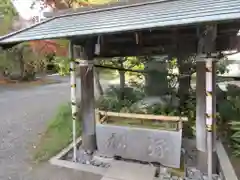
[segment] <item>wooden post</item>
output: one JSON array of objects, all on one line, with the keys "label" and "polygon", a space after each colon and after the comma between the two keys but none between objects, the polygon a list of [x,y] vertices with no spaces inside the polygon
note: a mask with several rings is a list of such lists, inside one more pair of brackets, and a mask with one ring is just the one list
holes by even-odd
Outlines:
[{"label": "wooden post", "polygon": [[[200,171],[204,173],[208,173],[210,179],[213,173],[216,173],[217,167],[216,168],[217,159],[215,151],[215,143],[216,135],[215,128],[211,127],[215,127],[216,101],[216,95],[215,91],[216,81],[216,74],[215,65],[212,59],[211,54],[214,50],[214,44],[216,37],[216,26],[207,26],[205,30],[204,36],[200,38],[198,53],[199,55],[203,55],[206,57],[198,57],[197,62],[197,80],[196,84],[197,106],[196,129],[196,146],[198,151],[197,158],[197,166]],[[207,72],[207,68],[211,68],[211,72]],[[211,99],[207,94],[209,95],[209,91],[210,89]],[[207,114],[211,114],[211,117],[207,116]],[[210,55],[210,57],[206,56]]]},{"label": "wooden post", "polygon": [[73,45],[71,41],[69,43],[69,49],[70,67],[70,74],[71,92],[71,100],[72,118],[72,124],[73,148],[73,160],[75,163],[77,159],[76,155],[77,153],[76,142],[76,121],[77,111],[76,88],[76,80],[75,65],[73,48]]},{"label": "wooden post", "polygon": [[[204,160],[200,154],[206,152],[206,138],[205,111],[206,107],[205,90],[205,76],[206,78],[205,71],[205,62],[203,61],[198,61],[197,59],[196,66],[196,146],[198,151],[199,159],[198,158],[199,165],[203,164],[205,163],[200,163],[200,161]],[[199,169],[203,169],[202,167],[198,167]]]},{"label": "wooden post", "polygon": [[94,50],[95,44],[90,40],[91,41],[87,41],[82,47],[82,50],[80,60],[80,67],[81,89],[81,103],[82,129],[82,146],[83,144],[82,148],[88,153],[93,153],[96,149],[96,133],[95,120],[94,89],[94,65],[93,67]]}]

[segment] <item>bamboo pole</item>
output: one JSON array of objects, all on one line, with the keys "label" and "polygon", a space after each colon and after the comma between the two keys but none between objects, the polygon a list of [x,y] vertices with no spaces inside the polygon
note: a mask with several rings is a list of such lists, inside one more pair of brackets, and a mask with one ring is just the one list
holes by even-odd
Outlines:
[{"label": "bamboo pole", "polygon": [[73,45],[70,41],[69,47],[70,65],[70,74],[71,92],[71,100],[72,118],[72,127],[73,145],[73,161],[76,162],[77,160],[77,156],[76,137],[76,130],[77,108],[76,91],[76,76],[75,67],[75,63],[73,55]]},{"label": "bamboo pole", "polygon": [[100,120],[99,122],[102,124],[103,123],[107,120],[108,116],[103,116]]},{"label": "bamboo pole", "polygon": [[213,141],[212,133],[213,129],[213,115],[214,117],[213,110],[213,72],[212,74],[213,63],[212,59],[210,59],[206,61],[206,119],[207,137],[207,142],[208,160],[208,179],[211,180],[212,180],[213,161],[212,159]]},{"label": "bamboo pole", "polygon": [[177,121],[175,122],[182,121],[188,121],[188,118],[187,117],[171,116],[154,115],[147,114],[143,114],[127,113],[121,113],[113,112],[99,111],[100,115],[110,116],[114,117],[131,118],[138,119],[151,120],[168,121]]}]

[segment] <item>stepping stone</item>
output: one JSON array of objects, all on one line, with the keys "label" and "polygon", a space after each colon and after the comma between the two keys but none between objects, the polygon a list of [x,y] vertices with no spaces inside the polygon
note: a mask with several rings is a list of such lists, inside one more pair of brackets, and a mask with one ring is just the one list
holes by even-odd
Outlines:
[{"label": "stepping stone", "polygon": [[111,166],[107,171],[104,177],[105,178],[111,178],[109,179],[102,179],[105,180],[115,180],[113,179],[122,180],[153,180],[155,176],[156,168],[153,166],[135,163],[120,161],[114,161],[111,165]]}]

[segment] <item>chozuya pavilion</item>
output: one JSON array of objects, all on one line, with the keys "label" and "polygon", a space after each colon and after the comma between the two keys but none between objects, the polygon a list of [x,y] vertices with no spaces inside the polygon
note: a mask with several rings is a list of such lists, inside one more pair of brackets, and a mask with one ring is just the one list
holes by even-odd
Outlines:
[{"label": "chozuya pavilion", "polygon": [[[55,14],[46,20],[24,29],[6,35],[0,38],[0,46],[6,49],[23,42],[35,40],[64,38],[70,40],[70,58],[74,61],[74,46],[81,46],[80,58],[81,60],[79,64],[81,73],[81,102],[83,127],[82,140],[82,147],[87,154],[91,154],[97,149],[95,111],[94,107],[93,72],[93,59],[97,57],[110,57],[131,56],[154,55],[175,55],[179,53],[184,53],[188,54],[193,53],[197,54],[197,78],[196,95],[197,99],[196,132],[196,147],[198,151],[198,169],[208,172],[209,177],[211,180],[212,173],[216,173],[216,141],[215,116],[216,110],[215,85],[216,73],[215,64],[218,59],[221,52],[228,50],[238,50],[238,32],[240,25],[240,0],[168,0],[146,1],[141,1],[117,3],[113,5],[109,5],[99,6],[95,8],[89,7],[82,8],[74,12],[68,11]],[[76,64],[71,62],[72,101],[73,123],[76,118],[75,75],[74,70]],[[74,138],[74,142],[76,138],[73,132]]]}]

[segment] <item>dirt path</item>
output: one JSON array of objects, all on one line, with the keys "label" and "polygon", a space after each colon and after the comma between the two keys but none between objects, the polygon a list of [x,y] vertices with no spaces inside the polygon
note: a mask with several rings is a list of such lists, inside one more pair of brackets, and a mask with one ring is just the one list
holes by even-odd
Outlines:
[{"label": "dirt path", "polygon": [[31,151],[40,134],[46,129],[47,122],[54,114],[59,105],[69,100],[70,94],[70,89],[67,82],[62,82],[64,83],[31,88],[29,89],[17,90],[7,89],[9,90],[0,91],[0,165],[0,179],[5,180],[71,180],[79,179],[77,180],[98,180],[100,177],[79,172],[75,172],[67,169],[61,169],[51,166],[48,164],[43,164],[36,166],[31,163]]}]

